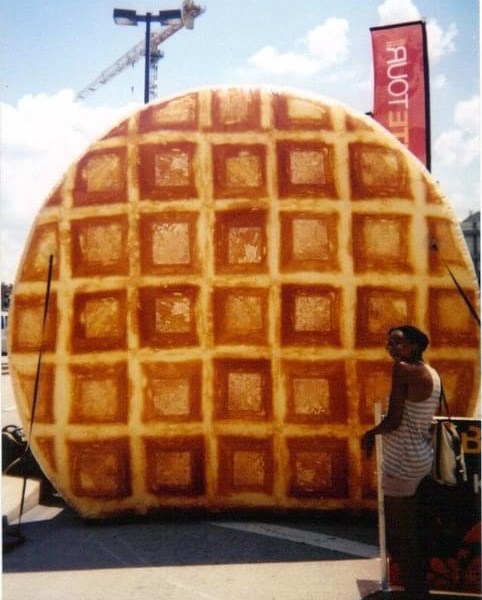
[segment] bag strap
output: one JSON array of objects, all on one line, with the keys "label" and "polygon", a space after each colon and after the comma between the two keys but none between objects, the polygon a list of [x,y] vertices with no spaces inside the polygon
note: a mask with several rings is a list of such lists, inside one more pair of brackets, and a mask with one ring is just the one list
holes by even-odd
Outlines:
[{"label": "bag strap", "polygon": [[439,402],[438,413],[440,415],[442,415],[442,409],[444,409],[446,414],[448,418],[448,420],[451,420],[451,416],[443,385],[442,380],[441,382],[441,386]]}]

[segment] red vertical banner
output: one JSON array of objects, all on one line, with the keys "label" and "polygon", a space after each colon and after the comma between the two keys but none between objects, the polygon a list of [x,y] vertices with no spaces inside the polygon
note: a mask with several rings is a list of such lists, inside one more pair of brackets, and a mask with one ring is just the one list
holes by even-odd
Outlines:
[{"label": "red vertical banner", "polygon": [[430,170],[431,166],[430,137],[430,115],[429,92],[428,59],[425,23],[420,21],[370,29],[371,33],[374,68],[374,102],[373,117],[396,137]]}]

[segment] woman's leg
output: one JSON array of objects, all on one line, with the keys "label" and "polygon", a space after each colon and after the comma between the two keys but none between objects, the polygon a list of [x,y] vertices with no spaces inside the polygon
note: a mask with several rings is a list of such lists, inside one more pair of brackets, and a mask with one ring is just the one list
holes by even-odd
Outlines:
[{"label": "woman's leg", "polygon": [[417,496],[384,496],[385,514],[385,523],[387,547],[388,553],[399,566],[403,586],[413,600],[425,597],[428,591],[425,562],[419,538],[417,518]]}]

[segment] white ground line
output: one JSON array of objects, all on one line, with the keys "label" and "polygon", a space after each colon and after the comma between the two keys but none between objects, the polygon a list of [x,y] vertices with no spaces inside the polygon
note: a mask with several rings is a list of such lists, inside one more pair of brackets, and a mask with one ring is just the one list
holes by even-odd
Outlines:
[{"label": "white ground line", "polygon": [[210,521],[209,524],[217,526],[286,540],[309,545],[359,557],[368,558],[380,557],[379,547],[338,537],[276,525],[244,522]]}]

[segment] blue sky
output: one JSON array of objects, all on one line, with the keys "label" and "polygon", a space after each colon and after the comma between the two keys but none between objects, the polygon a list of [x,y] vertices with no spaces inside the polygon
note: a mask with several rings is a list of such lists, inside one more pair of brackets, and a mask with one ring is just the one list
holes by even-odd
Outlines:
[{"label": "blue sky", "polygon": [[[370,26],[426,19],[430,52],[432,143],[432,171],[460,219],[480,208],[479,103],[479,0],[298,0],[204,0],[205,12],[196,20],[194,30],[182,29],[163,44],[164,57],[159,64],[159,98],[207,85],[279,85],[328,96],[363,112],[372,110],[373,84]],[[0,7],[0,66],[1,152],[2,281],[13,281],[23,246],[36,212],[67,167],[84,152],[87,146],[119,119],[143,104],[144,63],[142,59],[79,103],[73,96],[144,37],[144,27],[121,27],[113,24],[113,7],[135,9],[142,12],[181,7],[181,0],[159,2],[126,0],[4,0]]]}]

